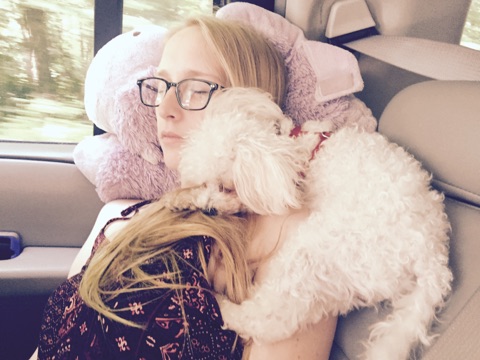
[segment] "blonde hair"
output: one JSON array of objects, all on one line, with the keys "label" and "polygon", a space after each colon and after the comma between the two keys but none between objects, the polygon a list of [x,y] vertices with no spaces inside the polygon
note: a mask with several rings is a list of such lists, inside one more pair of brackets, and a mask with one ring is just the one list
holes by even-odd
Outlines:
[{"label": "blonde hair", "polygon": [[219,19],[211,16],[203,16],[187,20],[183,25],[171,31],[170,36],[185,28],[193,26],[198,27],[206,41],[213,58],[219,62],[229,83],[226,85],[233,87],[252,87],[261,89],[271,94],[274,100],[281,108],[283,104],[286,90],[286,73],[283,57],[271,42],[250,26],[236,21]]},{"label": "blonde hair", "polygon": [[[251,274],[247,263],[246,244],[250,229],[248,218],[233,215],[227,216],[223,215],[211,216],[198,211],[173,212],[163,207],[159,202],[154,202],[131,219],[125,228],[110,241],[106,240],[93,257],[86,270],[80,285],[80,294],[86,304],[108,318],[124,324],[140,328],[143,324],[136,324],[121,317],[116,313],[125,309],[111,309],[106,303],[122,294],[161,288],[177,290],[186,288],[179,276],[179,258],[173,246],[180,240],[195,236],[206,236],[212,238],[222,255],[222,259],[225,269],[226,288],[225,293],[230,300],[239,303],[246,297],[251,283]],[[148,274],[141,267],[153,259],[161,259],[170,273],[167,274]],[[208,281],[206,255],[203,250],[203,246],[199,243],[198,247],[203,274]],[[164,281],[168,277],[168,282]]]}]

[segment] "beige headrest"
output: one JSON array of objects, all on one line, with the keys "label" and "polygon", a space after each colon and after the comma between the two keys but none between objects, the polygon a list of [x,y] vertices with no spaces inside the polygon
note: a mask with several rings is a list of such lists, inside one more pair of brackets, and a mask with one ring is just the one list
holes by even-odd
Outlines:
[{"label": "beige headrest", "polygon": [[427,81],[410,86],[403,90],[392,99],[382,114],[379,124],[379,131],[385,135],[392,141],[397,143],[405,148],[424,164],[425,169],[433,173],[435,186],[449,196],[480,206],[480,82],[468,81]]}]

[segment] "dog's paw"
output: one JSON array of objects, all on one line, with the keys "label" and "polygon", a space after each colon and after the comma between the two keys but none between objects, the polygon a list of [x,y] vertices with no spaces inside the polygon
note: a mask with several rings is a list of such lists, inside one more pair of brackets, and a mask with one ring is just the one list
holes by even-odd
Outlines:
[{"label": "dog's paw", "polygon": [[163,206],[174,212],[189,211],[195,211],[199,210],[209,215],[226,214],[234,214],[249,211],[240,200],[234,191],[228,191],[217,184],[202,184],[204,185],[188,188],[184,188],[177,191],[166,194],[159,200]]},{"label": "dog's paw", "polygon": [[164,194],[159,201],[163,206],[173,212],[178,212],[192,210],[196,210],[198,209],[194,202],[194,196],[192,189],[183,189],[181,190]]},{"label": "dog's paw", "polygon": [[220,307],[222,316],[223,324],[222,328],[231,330],[237,332],[239,336],[245,340],[249,340],[252,338],[245,329],[247,324],[243,324],[242,320],[244,320],[242,315],[241,306],[232,302],[226,297],[217,293],[215,296]]}]

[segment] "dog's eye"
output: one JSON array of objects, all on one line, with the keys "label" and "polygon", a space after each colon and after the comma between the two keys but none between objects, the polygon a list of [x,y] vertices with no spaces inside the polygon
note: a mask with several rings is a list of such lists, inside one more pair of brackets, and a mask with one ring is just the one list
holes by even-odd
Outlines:
[{"label": "dog's eye", "polygon": [[234,189],[227,188],[222,184],[220,184],[219,187],[219,191],[224,193],[229,194],[234,192]]},{"label": "dog's eye", "polygon": [[282,130],[280,120],[276,120],[274,124],[274,128],[276,136],[277,135],[282,135]]}]

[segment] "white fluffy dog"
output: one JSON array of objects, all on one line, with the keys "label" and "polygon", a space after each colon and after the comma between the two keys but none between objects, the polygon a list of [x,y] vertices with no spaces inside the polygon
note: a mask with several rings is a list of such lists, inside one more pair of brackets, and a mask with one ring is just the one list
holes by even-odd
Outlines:
[{"label": "white fluffy dog", "polygon": [[281,214],[291,208],[308,207],[312,214],[269,260],[266,280],[255,285],[249,298],[238,305],[222,297],[219,303],[226,326],[257,342],[274,342],[287,337],[308,324],[317,322],[328,314],[341,315],[359,307],[376,306],[387,299],[392,308],[391,314],[372,328],[365,355],[365,359],[407,359],[415,343],[429,344],[431,340],[428,330],[450,289],[452,275],[447,265],[449,224],[444,211],[442,195],[430,188],[430,176],[415,159],[399,146],[388,141],[380,133],[366,133],[354,128],[342,128],[334,133],[315,150],[319,142],[318,131],[328,130],[328,124],[318,121],[306,122],[299,137],[289,136],[294,124],[266,94],[253,89],[229,89],[213,98],[203,122],[192,134],[183,152],[179,168],[183,191],[163,200],[171,209],[197,208],[231,213],[249,211],[261,214]]}]

